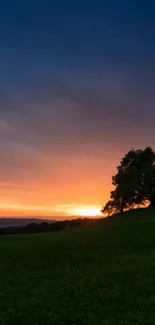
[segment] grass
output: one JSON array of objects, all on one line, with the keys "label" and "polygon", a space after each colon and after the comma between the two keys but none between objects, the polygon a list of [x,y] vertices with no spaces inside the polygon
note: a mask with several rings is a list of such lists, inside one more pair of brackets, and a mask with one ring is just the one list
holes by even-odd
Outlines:
[{"label": "grass", "polygon": [[155,210],[143,209],[97,222],[94,226],[81,227],[53,234],[13,236],[0,237],[0,325],[102,325],[114,325],[118,324],[129,325],[140,324],[151,325],[155,324]]}]

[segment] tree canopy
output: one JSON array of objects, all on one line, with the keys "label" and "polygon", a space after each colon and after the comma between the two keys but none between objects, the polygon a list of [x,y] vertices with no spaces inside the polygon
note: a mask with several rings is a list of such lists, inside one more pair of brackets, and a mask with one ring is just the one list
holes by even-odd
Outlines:
[{"label": "tree canopy", "polygon": [[121,212],[121,213],[125,210],[131,209],[135,206],[145,204],[146,200],[150,202],[150,206],[155,206],[155,153],[151,147],[146,147],[143,151],[142,149],[134,150],[130,150],[122,159],[119,166],[117,167],[117,171],[116,175],[112,176],[112,183],[116,188],[110,193],[110,200],[106,204],[101,211],[104,215],[105,214],[109,215]]}]

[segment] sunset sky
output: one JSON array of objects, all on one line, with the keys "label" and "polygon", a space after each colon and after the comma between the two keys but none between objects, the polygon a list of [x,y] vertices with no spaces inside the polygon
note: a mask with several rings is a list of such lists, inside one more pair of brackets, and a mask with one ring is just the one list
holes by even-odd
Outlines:
[{"label": "sunset sky", "polygon": [[0,216],[49,216],[66,217],[70,215],[81,215],[98,214],[102,206],[109,198],[111,188],[111,177],[115,172],[121,158],[127,151],[133,148],[142,148],[148,145],[155,149],[155,1],[123,0],[88,1],[14,0],[5,0],[0,7]]}]

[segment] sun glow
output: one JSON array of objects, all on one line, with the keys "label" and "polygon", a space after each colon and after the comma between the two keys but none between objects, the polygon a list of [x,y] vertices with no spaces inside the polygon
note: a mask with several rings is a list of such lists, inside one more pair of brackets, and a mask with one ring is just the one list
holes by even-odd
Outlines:
[{"label": "sun glow", "polygon": [[100,213],[101,208],[99,207],[80,207],[82,208],[78,207],[80,208],[75,208],[74,210],[74,214],[76,215],[89,217],[93,217],[101,215],[101,211]]}]

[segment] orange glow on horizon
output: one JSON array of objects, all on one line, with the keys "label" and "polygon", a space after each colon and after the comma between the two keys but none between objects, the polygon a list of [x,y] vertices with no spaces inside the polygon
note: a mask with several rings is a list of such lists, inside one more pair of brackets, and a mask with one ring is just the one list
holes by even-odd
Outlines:
[{"label": "orange glow on horizon", "polygon": [[67,205],[59,205],[56,207],[40,205],[24,205],[15,203],[11,203],[3,202],[5,203],[0,203],[0,209],[1,213],[0,214],[1,216],[5,216],[5,215],[9,217],[11,216],[24,217],[29,216],[34,217],[32,216],[49,217],[68,217],[70,216],[74,218],[75,217],[97,217],[102,215],[100,211],[101,207],[100,206],[78,205],[78,207],[75,207],[75,206],[71,204]]},{"label": "orange glow on horizon", "polygon": [[[14,171],[11,167],[3,173],[0,182],[0,216],[13,217],[45,217],[57,219],[65,218],[90,217],[95,217],[102,216],[100,211],[102,207],[109,199],[109,194],[112,189],[111,182],[111,177],[115,172],[115,168],[119,159],[115,153],[108,152],[101,155],[99,147],[99,152],[95,151],[96,155],[80,152],[76,153],[71,151],[68,156],[62,152],[59,153],[53,158],[52,154],[33,157],[30,156],[30,162],[26,162],[25,168],[20,161],[20,168]],[[32,164],[32,157],[34,160],[34,168]],[[16,157],[20,160],[21,154]]]}]

